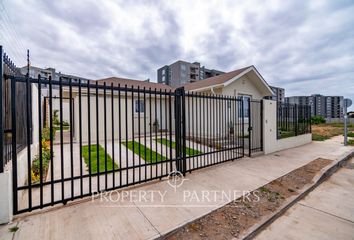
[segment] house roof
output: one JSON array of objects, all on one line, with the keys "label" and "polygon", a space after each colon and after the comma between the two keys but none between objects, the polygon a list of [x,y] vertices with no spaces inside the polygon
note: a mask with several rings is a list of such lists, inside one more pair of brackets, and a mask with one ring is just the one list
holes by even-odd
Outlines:
[{"label": "house roof", "polygon": [[219,85],[224,83],[243,72],[245,70],[249,68],[250,67],[246,67],[244,68],[238,69],[233,71],[216,76],[194,82],[192,83],[188,83],[184,85],[185,90],[194,90],[202,88],[211,87],[209,86]]},{"label": "house roof", "polygon": [[214,87],[225,87],[234,81],[235,81],[246,74],[252,72],[252,76],[257,76],[252,79],[257,79],[257,81],[265,94],[271,96],[273,93],[270,87],[257,70],[253,65],[251,66],[250,66],[239,69],[226,73],[213,77],[191,83],[185,84],[184,86],[185,90],[189,91],[194,90],[199,90],[206,89]]},{"label": "house roof", "polygon": [[150,89],[164,90],[162,91],[166,90],[168,91],[173,89],[169,86],[164,84],[159,83],[149,82],[142,80],[137,80],[124,78],[116,77],[108,77],[110,78],[101,79],[97,80],[98,84],[102,84],[103,85],[105,81],[106,83],[106,85],[111,85],[113,82],[113,85],[117,86],[119,83],[121,87],[127,85],[127,87],[132,87],[136,88],[140,87],[141,89],[145,87],[147,89],[152,88]]}]

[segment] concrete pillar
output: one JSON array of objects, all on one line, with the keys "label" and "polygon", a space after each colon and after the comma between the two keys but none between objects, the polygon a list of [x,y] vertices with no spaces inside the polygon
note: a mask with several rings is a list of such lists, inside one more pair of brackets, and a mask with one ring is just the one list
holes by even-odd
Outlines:
[{"label": "concrete pillar", "polygon": [[268,154],[269,153],[274,152],[275,149],[277,144],[277,127],[276,123],[277,119],[276,112],[276,101],[270,100],[265,100],[264,98],[263,103],[263,150],[264,154]]},{"label": "concrete pillar", "polygon": [[6,172],[0,173],[0,187],[1,191],[0,198],[0,224],[3,224],[11,222],[13,217],[12,210],[12,175],[11,171],[4,171]]}]

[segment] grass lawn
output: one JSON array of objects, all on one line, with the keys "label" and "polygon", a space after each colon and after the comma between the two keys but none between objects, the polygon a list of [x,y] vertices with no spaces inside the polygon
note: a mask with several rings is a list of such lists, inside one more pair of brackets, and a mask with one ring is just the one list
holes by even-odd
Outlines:
[{"label": "grass lawn", "polygon": [[[169,140],[165,138],[158,138],[160,139],[155,139],[155,141],[156,141],[167,146],[172,146],[173,149],[177,148],[176,147],[176,142],[172,141],[172,142]],[[202,152],[198,150],[186,147],[186,155],[191,156],[201,154]]]},{"label": "grass lawn", "polygon": [[[89,162],[91,162],[91,169],[90,173],[93,174],[97,173],[98,168],[97,161],[97,145],[91,145],[91,160],[89,157],[89,147],[87,144],[86,146],[82,146],[82,155],[86,164],[88,169],[89,169]],[[99,163],[99,171],[100,173],[105,172],[105,149],[98,145]],[[117,164],[115,163],[113,164],[111,156],[107,153],[107,171],[108,171],[119,168]]]},{"label": "grass lawn", "polygon": [[[330,138],[334,136],[343,135],[344,133],[344,127],[343,123],[331,123],[327,124],[322,124],[312,125],[312,140],[317,141],[323,141]],[[354,131],[354,124],[349,124],[348,126],[348,130],[350,131]]]},{"label": "grass lawn", "polygon": [[354,137],[354,132],[348,132],[347,136],[350,137]]},{"label": "grass lawn", "polygon": [[[154,163],[163,161],[167,160],[165,159],[167,158],[158,153],[154,151],[147,147],[146,147],[142,144],[137,143],[139,142],[133,141],[123,142],[122,144],[132,151],[134,146],[134,153],[137,154],[143,159],[147,162],[152,163]],[[139,150],[139,145],[140,145],[140,153]],[[145,156],[145,152],[146,150],[146,154]]]},{"label": "grass lawn", "polygon": [[312,140],[315,141],[323,141],[329,139],[330,137],[325,136],[314,133],[312,135]]},{"label": "grass lawn", "polygon": [[280,138],[286,138],[295,136],[295,132],[293,131],[281,131],[280,136]]},{"label": "grass lawn", "polygon": [[[60,126],[53,126],[53,129],[57,130],[55,131],[60,131]],[[68,126],[63,126],[63,131],[66,131],[70,129],[70,127]]]}]

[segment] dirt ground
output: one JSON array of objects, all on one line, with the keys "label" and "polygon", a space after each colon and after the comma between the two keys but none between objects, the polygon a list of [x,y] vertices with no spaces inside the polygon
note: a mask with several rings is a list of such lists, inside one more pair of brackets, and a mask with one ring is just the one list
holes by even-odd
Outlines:
[{"label": "dirt ground", "polygon": [[337,127],[329,125],[312,125],[312,133],[324,136],[329,137],[335,136],[343,134],[343,128],[339,127]]},{"label": "dirt ground", "polygon": [[237,238],[248,229],[265,217],[269,216],[279,208],[290,196],[298,195],[304,186],[312,182],[315,175],[323,168],[332,162],[332,160],[324,159],[319,158],[300,168],[295,170],[284,176],[277,179],[254,191],[247,197],[242,197],[211,213],[186,225],[164,238],[166,239],[226,239]]},{"label": "dirt ground", "polygon": [[[344,133],[344,129],[343,124],[337,124],[331,123],[333,124],[324,124],[312,125],[312,134],[317,136],[321,136],[324,138],[317,139],[313,139],[316,140],[322,140],[330,138],[334,136],[342,135]],[[354,126],[353,124],[349,124],[348,129],[350,131],[354,131]]]}]

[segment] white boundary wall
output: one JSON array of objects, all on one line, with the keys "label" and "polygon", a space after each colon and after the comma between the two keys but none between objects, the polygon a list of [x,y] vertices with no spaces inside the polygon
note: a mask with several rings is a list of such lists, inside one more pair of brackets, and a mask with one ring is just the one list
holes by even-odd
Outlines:
[{"label": "white boundary wall", "polygon": [[305,134],[297,136],[281,139],[277,139],[277,127],[276,123],[277,119],[276,113],[276,102],[272,100],[263,100],[263,148],[264,154],[267,154],[278,151],[303,145],[312,142],[312,134]]},{"label": "white boundary wall", "polygon": [[6,171],[2,173],[0,173],[0,187],[1,191],[0,198],[0,224],[4,224],[12,221],[12,183],[11,179],[12,179],[11,171]]}]

